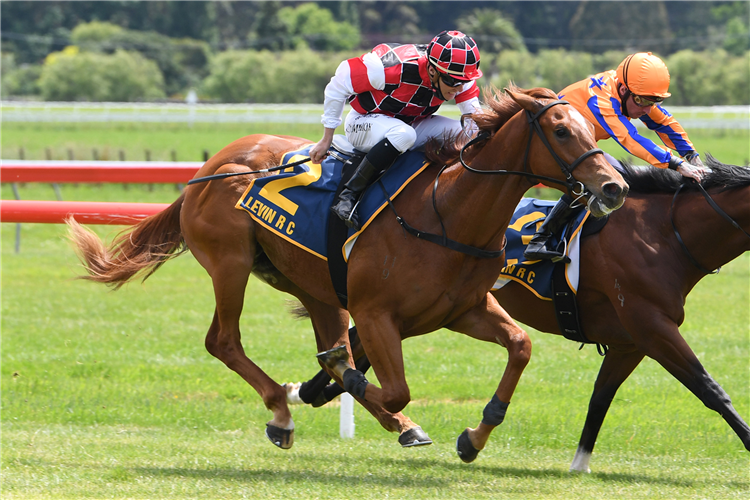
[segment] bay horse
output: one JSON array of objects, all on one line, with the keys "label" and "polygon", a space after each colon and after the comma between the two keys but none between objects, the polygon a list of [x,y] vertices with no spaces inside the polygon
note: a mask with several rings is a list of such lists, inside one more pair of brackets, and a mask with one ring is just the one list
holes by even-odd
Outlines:
[{"label": "bay horse", "polygon": [[[728,395],[706,371],[678,330],[685,317],[684,305],[689,292],[705,276],[750,250],[750,168],[721,164],[709,155],[706,164],[713,170],[701,184],[716,203],[737,225],[724,218],[702,195],[697,184],[686,181],[674,171],[623,164],[621,172],[630,189],[625,205],[612,214],[602,230],[581,240],[580,275],[577,298],[582,330],[590,341],[608,346],[596,381],[571,471],[590,472],[589,464],[599,431],[617,390],[646,356],[655,360],[694,394],[707,407],[719,413],[740,438],[746,449],[750,451],[750,428],[734,408]],[[491,294],[514,319],[542,332],[561,335],[552,301],[542,299],[514,280]],[[340,388],[331,386],[316,406],[342,392]],[[382,421],[392,418],[384,411],[375,415]],[[323,387],[319,373],[316,384]],[[355,356],[362,351],[355,348]]]},{"label": "bay horse", "polygon": [[[170,207],[128,229],[106,247],[98,236],[69,220],[70,235],[90,279],[117,288],[138,275],[147,277],[169,259],[188,249],[212,278],[216,307],[205,341],[206,349],[244,379],[257,391],[274,417],[266,425],[266,435],[278,448],[292,447],[294,424],[287,402],[287,392],[248,358],[241,345],[239,323],[247,280],[252,273],[275,288],[295,296],[309,313],[319,352],[343,346],[347,357],[337,364],[320,363],[341,384],[346,378],[340,367],[353,365],[348,337],[349,313],[359,327],[359,338],[382,387],[367,382],[358,370],[351,370],[361,391],[357,399],[372,411],[400,412],[410,401],[401,348],[402,339],[435,331],[444,327],[506,348],[509,358],[493,399],[508,404],[532,351],[527,333],[510,318],[489,292],[501,268],[503,259],[473,256],[408,235],[389,210],[384,210],[361,232],[348,260],[348,314],[334,291],[326,261],[302,249],[258,223],[234,206],[249,184],[249,175],[238,175],[190,185]],[[513,211],[525,191],[540,180],[561,190],[584,190],[591,210],[600,216],[622,206],[628,186],[596,147],[592,128],[575,109],[548,89],[523,90],[513,86],[488,98],[491,110],[476,120],[485,135],[470,151],[466,161],[442,170],[438,164],[426,168],[407,185],[392,204],[401,219],[424,233],[444,232],[452,241],[501,256],[505,231]],[[282,155],[311,143],[307,140],[286,136],[252,135],[229,144],[204,164],[196,177],[257,172],[279,165]],[[482,447],[499,421],[491,425],[480,423],[470,436],[475,446]],[[401,415],[391,420],[388,429],[403,433],[419,427]],[[476,175],[500,170],[520,175]],[[570,172],[576,166],[575,179]]]}]

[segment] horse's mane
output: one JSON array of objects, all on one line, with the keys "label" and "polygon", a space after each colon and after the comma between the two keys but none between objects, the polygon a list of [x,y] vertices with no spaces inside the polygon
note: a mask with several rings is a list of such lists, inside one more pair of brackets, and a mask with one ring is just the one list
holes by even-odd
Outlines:
[{"label": "horse's mane", "polygon": [[[497,131],[522,108],[506,93],[502,93],[494,86],[489,90],[485,90],[486,97],[484,104],[490,108],[474,114],[472,117],[477,124],[480,131],[486,131],[493,133]],[[551,99],[556,100],[557,96],[554,91],[546,88],[521,89],[512,83],[508,85],[507,90],[516,93],[521,93],[537,99]]]},{"label": "horse's mane", "polygon": [[[683,176],[676,171],[648,166],[635,166],[627,161],[621,161],[623,168],[620,172],[630,188],[630,193],[652,193],[661,192],[674,193],[683,182]],[[702,185],[705,189],[718,188],[722,191],[738,187],[744,187],[750,185],[750,168],[731,165],[721,163],[708,153],[705,164],[713,171],[702,180]],[[687,181],[682,189],[697,190],[697,184]]]},{"label": "horse's mane", "polygon": [[[481,111],[474,113],[472,117],[481,132],[486,131],[491,135],[498,131],[503,125],[522,109],[510,96],[494,87],[484,89],[485,98],[484,103],[486,107]],[[454,137],[429,141],[425,147],[425,152],[428,159],[434,163],[449,164],[457,161],[460,150],[466,141]],[[522,89],[511,83],[506,88],[512,92],[525,94],[538,99],[557,99],[557,95],[550,89],[542,88]]]}]

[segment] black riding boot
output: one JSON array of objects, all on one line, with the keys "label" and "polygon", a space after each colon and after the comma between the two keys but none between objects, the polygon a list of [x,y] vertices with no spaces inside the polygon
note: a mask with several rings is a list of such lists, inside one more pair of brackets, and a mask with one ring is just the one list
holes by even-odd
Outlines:
[{"label": "black riding boot", "polygon": [[566,194],[562,196],[546,218],[538,231],[534,234],[527,247],[524,253],[524,258],[528,260],[551,260],[554,262],[567,259],[566,255],[556,250],[551,250],[546,247],[548,240],[562,228],[570,219],[573,214],[578,211],[580,207],[571,208],[572,198]]},{"label": "black riding boot", "polygon": [[339,195],[337,203],[331,207],[332,212],[348,226],[359,230],[359,223],[357,214],[353,212],[354,207],[361,194],[378,171],[379,169],[369,161],[367,156],[365,156]]},{"label": "black riding boot", "polygon": [[375,175],[388,169],[395,160],[401,153],[387,139],[383,139],[372,148],[363,159],[339,195],[337,202],[331,208],[332,212],[343,221],[347,226],[358,230],[360,226],[357,213],[353,210],[360,196]]}]

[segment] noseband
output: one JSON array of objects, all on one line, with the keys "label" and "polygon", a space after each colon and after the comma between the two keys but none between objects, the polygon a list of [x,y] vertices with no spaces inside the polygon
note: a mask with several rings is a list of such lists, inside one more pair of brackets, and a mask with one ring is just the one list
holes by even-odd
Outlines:
[{"label": "noseband", "polygon": [[[542,180],[563,185],[572,193],[579,197],[588,194],[582,183],[574,178],[572,173],[585,159],[595,154],[604,154],[603,150],[595,148],[585,152],[569,165],[556,154],[543,132],[539,119],[547,110],[556,105],[569,104],[566,100],[557,100],[547,104],[534,114],[526,109],[530,130],[523,161],[523,171],[491,170],[482,170],[474,169],[464,162],[463,157],[464,151],[473,144],[489,138],[489,132],[483,132],[463,147],[460,153],[459,158],[463,167],[474,173],[518,175],[532,178],[537,181]],[[535,134],[537,135],[555,160],[566,178],[566,182],[555,178],[534,174],[528,167],[528,158],[532,140]],[[576,185],[580,186],[580,194],[574,191]]]}]

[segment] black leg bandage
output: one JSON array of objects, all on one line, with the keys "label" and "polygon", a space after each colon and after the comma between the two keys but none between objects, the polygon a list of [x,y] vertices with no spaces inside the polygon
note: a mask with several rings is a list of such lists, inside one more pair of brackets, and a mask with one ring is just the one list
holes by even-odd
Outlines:
[{"label": "black leg bandage", "polygon": [[505,403],[500,401],[496,394],[495,394],[491,400],[486,406],[483,411],[483,416],[482,423],[486,425],[495,426],[499,425],[503,422],[509,403]]},{"label": "black leg bandage", "polygon": [[345,371],[343,375],[344,389],[354,396],[364,400],[366,387],[369,383],[362,372],[350,368]]}]

